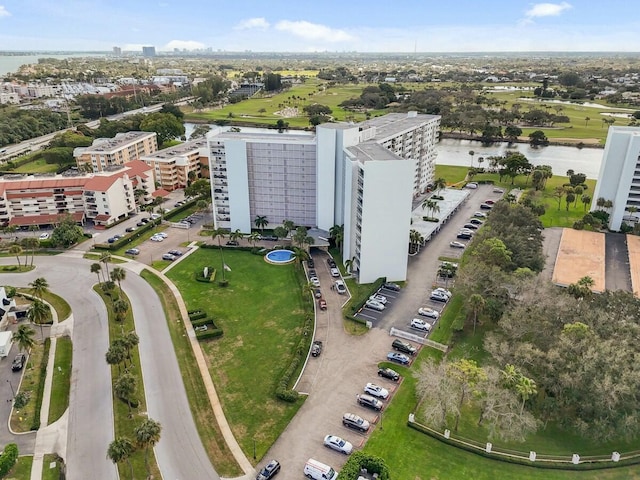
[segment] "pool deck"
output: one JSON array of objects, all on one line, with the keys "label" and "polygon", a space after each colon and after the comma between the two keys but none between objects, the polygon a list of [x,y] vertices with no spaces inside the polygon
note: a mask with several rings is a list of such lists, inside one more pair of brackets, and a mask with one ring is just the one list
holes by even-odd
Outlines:
[{"label": "pool deck", "polygon": [[[274,265],[284,265],[289,264],[295,261],[295,254],[293,251],[286,249],[280,249],[278,250],[273,250],[269,252],[264,256],[264,260],[268,263]],[[280,252],[287,252],[290,254],[288,259],[284,260],[274,260],[268,257],[270,255],[277,254]]]}]

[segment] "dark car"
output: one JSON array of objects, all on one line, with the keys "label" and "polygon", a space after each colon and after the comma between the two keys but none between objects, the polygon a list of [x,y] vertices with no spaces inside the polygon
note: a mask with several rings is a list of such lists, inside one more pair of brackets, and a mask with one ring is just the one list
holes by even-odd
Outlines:
[{"label": "dark car", "polygon": [[307,261],[307,267],[311,269],[315,267],[314,260],[310,258]]},{"label": "dark car", "polygon": [[317,276],[315,269],[309,269],[308,272],[308,276],[309,278]]},{"label": "dark car", "polygon": [[415,355],[417,350],[414,346],[409,343],[403,341],[399,339],[397,339],[392,342],[392,348],[397,351],[411,355]]},{"label": "dark car", "polygon": [[132,248],[125,251],[125,254],[130,255],[138,255],[140,254],[140,250],[136,248]]},{"label": "dark car", "polygon": [[485,209],[488,210],[492,209],[492,205],[490,205],[486,203],[482,203],[480,206],[481,209]]},{"label": "dark car", "polygon": [[109,244],[110,244],[114,243],[117,239],[116,237],[112,237],[107,240]]},{"label": "dark car", "polygon": [[473,218],[469,220],[469,223],[479,226],[483,224],[483,221],[477,218]]},{"label": "dark car", "polygon": [[140,227],[144,226],[146,222],[143,222],[142,220],[138,222],[137,221],[136,226]]},{"label": "dark car", "polygon": [[133,231],[137,230],[137,227],[129,227],[124,230],[128,233],[135,232]]},{"label": "dark car", "polygon": [[350,413],[345,413],[343,416],[342,422],[344,426],[350,428],[364,432],[368,431],[370,427],[370,423],[366,420],[357,415]]},{"label": "dark car", "polygon": [[231,240],[226,242],[226,245],[231,246],[239,246],[239,242],[237,241]]},{"label": "dark car", "polygon": [[144,224],[145,224],[149,222],[150,220],[151,219],[144,217],[146,218],[143,218],[139,221]]},{"label": "dark car", "polygon": [[314,288],[314,297],[318,299],[322,297],[322,293],[320,288],[316,288],[315,290]]},{"label": "dark car", "polygon": [[360,405],[369,408],[379,411],[383,409],[383,402],[370,395],[362,394],[364,395],[357,395],[357,400]]},{"label": "dark car", "polygon": [[320,355],[322,351],[323,346],[323,342],[321,341],[314,341],[312,345],[311,352],[312,357],[316,357]]},{"label": "dark car", "polygon": [[400,376],[396,371],[389,368],[379,368],[378,371],[378,376],[389,379],[394,381],[398,381],[400,378]]},{"label": "dark car", "polygon": [[462,232],[457,234],[457,238],[461,239],[465,239],[468,240],[472,238],[472,235],[468,233],[462,233]]},{"label": "dark car", "polygon": [[267,480],[271,479],[279,472],[281,467],[280,463],[276,460],[272,460],[257,474],[256,480]]},{"label": "dark car", "polygon": [[327,259],[327,263],[331,269],[336,267],[336,263],[333,258],[332,259],[331,257]]},{"label": "dark car", "polygon": [[463,228],[474,230],[476,230],[480,227],[479,226],[472,223],[468,223],[464,225]]},{"label": "dark car", "polygon": [[183,252],[182,252],[178,250],[170,250],[168,253],[177,257],[183,255]]},{"label": "dark car", "polygon": [[400,291],[401,287],[397,284],[388,282],[383,284],[383,288],[394,291]]},{"label": "dark car", "polygon": [[26,359],[26,355],[23,353],[19,353],[14,359],[12,363],[12,371],[17,371],[21,370],[24,366]]},{"label": "dark car", "polygon": [[261,240],[272,241],[277,241],[278,239],[278,237],[276,236],[262,236]]}]

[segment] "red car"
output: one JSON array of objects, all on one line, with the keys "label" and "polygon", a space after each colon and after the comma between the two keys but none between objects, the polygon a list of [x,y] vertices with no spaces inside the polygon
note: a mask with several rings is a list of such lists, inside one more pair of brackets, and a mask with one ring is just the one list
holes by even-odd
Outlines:
[{"label": "red car", "polygon": [[322,310],[327,310],[327,303],[325,299],[321,298],[318,300],[319,308]]},{"label": "red car", "polygon": [[485,202],[483,203],[490,205],[496,204],[495,203],[495,201],[493,200],[485,200]]}]

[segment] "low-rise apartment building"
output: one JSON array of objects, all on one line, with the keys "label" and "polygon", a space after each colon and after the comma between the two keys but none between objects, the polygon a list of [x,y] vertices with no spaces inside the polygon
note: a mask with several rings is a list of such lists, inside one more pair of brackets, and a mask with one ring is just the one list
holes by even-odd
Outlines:
[{"label": "low-rise apartment building", "polygon": [[206,177],[208,174],[208,150],[206,137],[190,141],[165,149],[157,151],[149,155],[140,156],[140,160],[144,162],[153,169],[155,180],[162,188],[168,191],[186,187],[192,179],[200,178],[204,169]]},{"label": "low-rise apartment building", "polygon": [[157,137],[156,132],[150,132],[130,131],[132,132],[119,133],[113,138],[96,138],[90,147],[79,147],[74,150],[74,154],[78,167],[82,171],[98,173],[104,171],[111,167],[121,165],[134,160],[138,160],[141,156],[152,154],[158,150]]}]

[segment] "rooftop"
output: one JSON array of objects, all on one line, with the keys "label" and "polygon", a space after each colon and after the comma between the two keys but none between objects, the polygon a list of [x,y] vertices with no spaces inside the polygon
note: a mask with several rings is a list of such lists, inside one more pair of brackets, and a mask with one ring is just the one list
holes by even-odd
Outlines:
[{"label": "rooftop", "polygon": [[375,138],[379,141],[391,136],[397,135],[403,132],[429,122],[441,118],[436,115],[419,114],[416,112],[409,112],[407,113],[392,113],[370,119],[358,124],[363,129],[374,127],[376,128]]},{"label": "rooftop", "polygon": [[141,158],[150,159],[169,159],[174,157],[192,153],[196,150],[207,147],[207,138],[198,138],[198,139],[189,141],[166,149],[159,150],[148,155],[145,155]]},{"label": "rooftop", "polygon": [[278,133],[276,129],[271,132],[249,132],[245,131],[235,132],[230,131],[217,133],[217,134],[208,135],[208,139],[214,141],[218,139],[222,140],[233,139],[237,139],[249,141],[265,142],[290,143],[305,143],[315,142],[315,134],[311,132],[299,133],[294,134],[288,133]]},{"label": "rooftop", "polygon": [[98,152],[102,152],[111,153],[119,150],[128,145],[142,140],[148,138],[157,136],[155,132],[130,131],[125,133],[119,133],[113,138],[101,138],[95,139],[92,145],[81,150],[83,153]]},{"label": "rooftop", "polygon": [[405,160],[377,143],[369,142],[367,143],[362,143],[358,145],[346,148],[358,161],[363,162],[375,160],[375,161],[390,160]]}]

